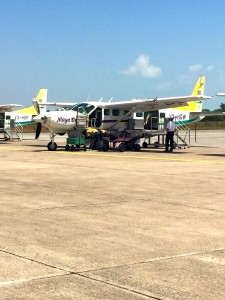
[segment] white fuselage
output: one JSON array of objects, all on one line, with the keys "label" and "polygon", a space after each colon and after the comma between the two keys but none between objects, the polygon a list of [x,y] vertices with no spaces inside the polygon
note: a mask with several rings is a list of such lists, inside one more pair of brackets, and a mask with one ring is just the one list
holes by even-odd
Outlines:
[{"label": "white fuselage", "polygon": [[67,110],[69,111],[61,110],[60,111],[56,111],[46,112],[35,117],[34,116],[34,121],[37,122],[41,123],[44,127],[46,127],[51,131],[57,133],[62,133],[67,132],[71,130],[75,127],[76,127],[76,122],[77,114],[75,111]]},{"label": "white fuselage", "polygon": [[[132,122],[137,123],[144,127],[144,123],[148,112],[144,113],[133,112],[129,114],[127,110],[117,109],[105,109],[97,105],[92,105],[92,109],[86,114],[78,112],[75,110],[64,110],[45,112],[35,117],[34,116],[34,121],[40,123],[44,126],[48,128],[51,132],[58,133],[62,133],[74,131],[82,131],[89,127],[100,129],[105,129],[105,130],[113,128],[115,130],[124,130],[128,128]],[[157,119],[158,126],[164,121],[162,120],[173,117],[176,122],[182,122],[187,124],[200,121],[203,117],[192,116],[190,111],[184,110],[169,109],[169,108],[153,112],[155,113],[153,116],[151,111],[149,113],[154,123],[154,118]]]}]

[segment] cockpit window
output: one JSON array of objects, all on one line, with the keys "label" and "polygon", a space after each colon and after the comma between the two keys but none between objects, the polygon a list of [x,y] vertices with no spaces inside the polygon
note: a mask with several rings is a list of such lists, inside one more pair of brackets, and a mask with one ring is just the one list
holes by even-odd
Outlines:
[{"label": "cockpit window", "polygon": [[82,103],[75,105],[72,109],[72,110],[77,111],[80,113],[85,114],[83,115],[88,114],[94,109],[95,109],[95,106],[87,103]]}]

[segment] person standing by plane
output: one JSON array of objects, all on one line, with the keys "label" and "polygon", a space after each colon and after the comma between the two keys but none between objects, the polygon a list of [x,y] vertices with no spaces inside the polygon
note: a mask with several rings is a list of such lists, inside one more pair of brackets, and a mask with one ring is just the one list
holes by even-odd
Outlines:
[{"label": "person standing by plane", "polygon": [[166,127],[167,132],[166,135],[166,145],[165,152],[168,152],[169,150],[169,145],[170,147],[170,152],[172,152],[174,148],[174,134],[176,130],[176,125],[173,121],[173,118],[169,118],[169,120]]}]

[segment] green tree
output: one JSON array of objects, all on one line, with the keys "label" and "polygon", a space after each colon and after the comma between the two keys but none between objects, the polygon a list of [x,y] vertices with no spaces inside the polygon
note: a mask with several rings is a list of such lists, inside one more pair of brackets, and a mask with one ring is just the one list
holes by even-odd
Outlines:
[{"label": "green tree", "polygon": [[220,108],[224,113],[225,111],[225,103],[221,103]]},{"label": "green tree", "polygon": [[[212,122],[221,121],[225,121],[225,116],[221,116],[223,115],[219,116],[207,116],[201,121],[206,122]],[[214,112],[225,112],[225,104],[223,103],[222,102],[219,109],[216,109],[212,111]],[[202,110],[205,111],[209,111],[211,110],[205,109]]]}]

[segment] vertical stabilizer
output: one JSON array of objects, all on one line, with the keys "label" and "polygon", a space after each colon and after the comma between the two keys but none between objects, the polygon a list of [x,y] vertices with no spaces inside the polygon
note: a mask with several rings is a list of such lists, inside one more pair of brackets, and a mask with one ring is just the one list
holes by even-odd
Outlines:
[{"label": "vertical stabilizer", "polygon": [[[204,95],[205,83],[205,76],[200,76],[202,77],[199,77],[195,86],[192,93],[193,96],[202,96]],[[202,110],[202,101],[198,100],[199,101],[195,101],[189,102],[189,111],[196,112],[201,112]]]},{"label": "vertical stabilizer", "polygon": [[37,101],[39,105],[40,113],[45,112],[46,110],[46,105],[41,105],[42,102],[45,103],[47,102],[47,89],[41,88],[43,89],[40,89],[38,94],[35,100]]},{"label": "vertical stabilizer", "polygon": [[205,82],[205,78],[206,77],[203,76],[199,77],[197,82],[193,90],[192,94],[193,96],[197,95],[201,96],[204,95]]},{"label": "vertical stabilizer", "polygon": [[[40,111],[41,112],[45,112],[46,110],[46,106],[40,104],[46,102],[47,102],[47,89],[40,89],[36,98],[34,99],[39,103]],[[32,104],[32,106],[17,110],[15,110],[11,113],[15,114],[13,115],[18,114],[36,115],[37,115],[37,112],[34,106]]]}]

